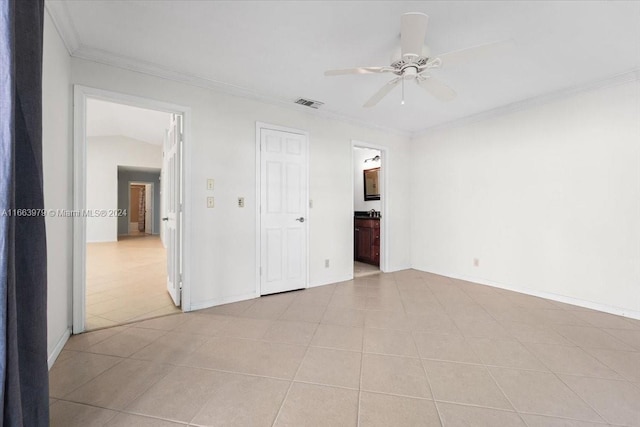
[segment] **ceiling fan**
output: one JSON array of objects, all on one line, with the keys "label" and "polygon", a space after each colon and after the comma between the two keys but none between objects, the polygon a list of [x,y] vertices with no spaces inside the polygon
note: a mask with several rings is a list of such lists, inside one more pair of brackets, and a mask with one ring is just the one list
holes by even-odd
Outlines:
[{"label": "ceiling fan", "polygon": [[427,27],[428,15],[417,12],[412,12],[401,15],[401,44],[392,57],[392,63],[388,66],[364,67],[345,69],[327,70],[324,76],[332,76],[350,74],[368,74],[391,73],[397,76],[386,84],[362,106],[367,108],[373,107],[398,85],[402,84],[402,104],[404,104],[404,80],[413,80],[420,86],[436,98],[442,101],[452,101],[457,95],[455,91],[439,80],[429,75],[429,70],[439,68],[443,65],[458,64],[514,45],[511,40],[496,42],[459,50],[431,57],[429,49],[424,43]]}]

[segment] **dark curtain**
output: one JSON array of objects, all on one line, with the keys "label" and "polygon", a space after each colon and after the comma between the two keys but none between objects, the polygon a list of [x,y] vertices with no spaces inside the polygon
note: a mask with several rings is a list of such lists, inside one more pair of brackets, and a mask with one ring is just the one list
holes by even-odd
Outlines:
[{"label": "dark curtain", "polygon": [[3,426],[47,426],[49,422],[48,407],[48,387],[46,307],[47,296],[46,279],[46,246],[44,216],[42,162],[42,60],[44,0],[0,0],[0,204],[0,293],[0,378],[2,385],[0,408]]}]

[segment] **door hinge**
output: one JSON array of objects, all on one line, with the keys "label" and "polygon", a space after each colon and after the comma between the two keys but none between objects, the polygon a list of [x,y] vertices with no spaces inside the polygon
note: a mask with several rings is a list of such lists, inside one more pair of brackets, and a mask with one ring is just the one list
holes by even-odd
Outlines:
[{"label": "door hinge", "polygon": [[181,272],[178,276],[178,282],[180,289],[182,289],[183,277],[182,279],[182,274]]}]

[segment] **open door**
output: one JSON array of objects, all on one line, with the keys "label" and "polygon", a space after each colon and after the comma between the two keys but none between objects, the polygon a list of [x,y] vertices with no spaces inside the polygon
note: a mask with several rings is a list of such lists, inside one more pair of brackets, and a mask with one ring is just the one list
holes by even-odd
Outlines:
[{"label": "open door", "polygon": [[153,184],[145,184],[145,234],[153,234]]},{"label": "open door", "polygon": [[180,159],[183,130],[182,119],[181,115],[172,114],[165,144],[163,163],[163,178],[165,193],[165,215],[162,219],[164,223],[164,231],[167,259],[167,288],[176,306],[180,306],[181,302],[180,245],[179,226],[181,211],[180,179],[181,175],[180,167],[181,163]]}]

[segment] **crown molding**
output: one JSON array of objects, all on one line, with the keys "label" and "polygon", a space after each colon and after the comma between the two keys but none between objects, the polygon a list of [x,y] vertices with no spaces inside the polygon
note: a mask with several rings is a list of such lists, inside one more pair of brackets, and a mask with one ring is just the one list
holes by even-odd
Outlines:
[{"label": "crown molding", "polygon": [[372,122],[355,118],[327,109],[312,109],[294,103],[293,99],[277,97],[260,93],[250,89],[216,80],[196,74],[178,71],[150,62],[117,54],[83,45],[64,1],[45,0],[45,6],[70,55],[75,58],[81,59],[178,82],[189,85],[203,88],[229,95],[241,97],[323,118],[330,119],[407,138],[414,139],[434,131],[452,128],[527,109],[580,93],[632,82],[640,80],[640,69],[635,69],[606,78],[525,99],[450,121],[433,125],[417,131],[409,131],[378,125]]},{"label": "crown molding", "polygon": [[293,99],[283,98],[265,95],[247,88],[219,81],[195,74],[178,71],[150,62],[128,57],[103,50],[80,45],[80,47],[73,52],[72,57],[149,75],[215,91],[229,95],[250,99],[312,115],[339,121],[358,126],[373,129],[387,133],[409,138],[411,137],[411,132],[380,126],[370,122],[353,118],[330,110],[322,109],[312,109],[295,103]]},{"label": "crown molding", "polygon": [[411,139],[417,138],[434,131],[445,130],[512,113],[528,109],[572,96],[581,93],[615,86],[628,83],[640,81],[640,69],[634,69],[629,71],[602,79],[583,84],[570,87],[534,97],[528,98],[475,114],[443,123],[428,127],[422,130],[411,133]]},{"label": "crown molding", "polygon": [[331,110],[317,110],[295,104],[293,100],[265,95],[249,89],[190,73],[181,72],[160,66],[154,63],[120,55],[96,48],[92,48],[82,44],[65,1],[45,0],[45,7],[69,54],[73,57],[166,79],[231,95],[259,101],[265,103],[282,107],[311,115],[344,122],[353,125],[372,129],[407,138],[411,138],[411,132],[378,125],[374,123],[350,117]]},{"label": "crown molding", "polygon": [[72,55],[81,47],[80,39],[65,2],[59,1],[45,0],[45,8],[52,20],[55,27],[70,55]]},{"label": "crown molding", "polygon": [[70,55],[77,58],[170,80],[223,93],[229,95],[245,98],[328,119],[336,120],[350,124],[412,139],[420,137],[431,132],[461,126],[523,110],[565,98],[576,94],[632,82],[640,81],[640,69],[635,69],[606,78],[525,99],[450,121],[438,124],[413,132],[377,125],[371,122],[353,118],[334,111],[323,109],[313,109],[295,104],[293,100],[265,95],[246,88],[189,73],[177,71],[149,62],[116,54],[102,50],[81,45]]}]

